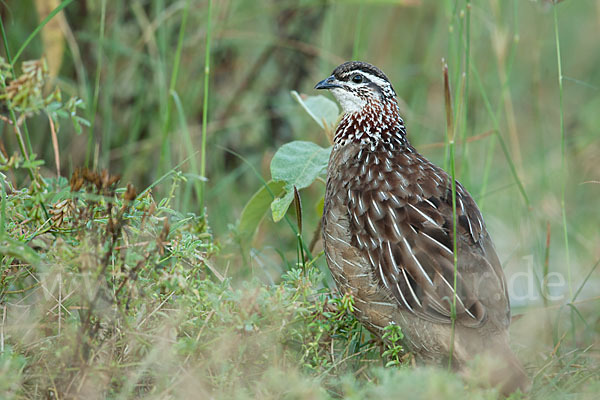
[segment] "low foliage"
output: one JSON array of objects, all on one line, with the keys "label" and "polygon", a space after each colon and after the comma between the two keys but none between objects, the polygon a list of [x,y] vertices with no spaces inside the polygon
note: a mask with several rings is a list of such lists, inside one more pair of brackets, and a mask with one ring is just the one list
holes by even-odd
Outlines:
[{"label": "low foliage", "polygon": [[[473,375],[459,376],[439,368],[417,367],[402,346],[402,330],[393,324],[386,328],[385,344],[376,340],[352,317],[353,297],[335,292],[321,252],[309,235],[318,236],[327,153],[340,108],[324,96],[309,96],[288,90],[309,90],[336,65],[351,58],[372,61],[390,73],[413,144],[439,165],[448,165],[439,59],[446,57],[456,105],[456,141],[459,179],[478,199],[509,275],[531,272],[529,299],[512,304],[524,317],[513,323],[513,345],[533,381],[531,399],[596,398],[599,388],[597,285],[598,86],[597,22],[590,2],[501,2],[393,0],[379,1],[270,1],[258,10],[250,0],[213,1],[213,43],[207,47],[208,1],[57,1],[8,2],[2,13],[4,58],[0,63],[0,395],[8,399],[344,398],[497,399],[496,390],[479,387],[488,370],[482,360],[474,360]],[[33,14],[31,4],[51,4],[63,10],[41,28],[47,13]],[[569,297],[551,279],[554,273],[569,271]],[[563,73],[554,70],[559,36],[562,44]],[[33,61],[13,63],[9,54],[31,57]],[[198,211],[199,197],[205,198],[207,212]],[[565,91],[559,101],[557,76]],[[201,84],[201,70],[211,85]],[[563,254],[570,239],[572,253]],[[198,127],[202,114],[207,126]]]},{"label": "low foliage", "polygon": [[[200,378],[201,390],[225,393],[261,393],[256,383],[279,368],[289,369],[318,377],[334,392],[341,390],[336,377],[347,373],[365,374],[365,366],[379,363],[378,346],[351,315],[352,297],[335,298],[322,284],[323,275],[315,268],[294,268],[284,275],[281,284],[268,287],[256,282],[248,282],[237,289],[211,265],[210,257],[218,250],[201,219],[191,214],[183,215],[169,208],[169,198],[156,203],[149,190],[137,195],[134,187],[117,188],[119,177],[84,169],[75,171],[69,183],[64,179],[46,182],[49,189],[39,194],[49,206],[47,219],[32,198],[30,189],[4,191],[2,250],[4,268],[0,282],[0,294],[3,306],[3,368],[9,372],[0,381],[7,392],[17,397],[50,396],[56,398],[98,395],[110,397],[151,395],[161,398],[166,393],[179,393],[174,385],[189,378],[187,373]],[[168,373],[179,369],[186,371],[183,375]]]}]

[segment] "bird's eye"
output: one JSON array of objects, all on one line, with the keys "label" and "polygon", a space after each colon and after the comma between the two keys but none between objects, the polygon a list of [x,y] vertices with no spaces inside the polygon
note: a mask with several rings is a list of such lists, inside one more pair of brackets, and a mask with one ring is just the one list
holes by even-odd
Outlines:
[{"label": "bird's eye", "polygon": [[363,81],[363,76],[359,74],[355,74],[352,78],[352,81],[355,83],[362,83]]}]

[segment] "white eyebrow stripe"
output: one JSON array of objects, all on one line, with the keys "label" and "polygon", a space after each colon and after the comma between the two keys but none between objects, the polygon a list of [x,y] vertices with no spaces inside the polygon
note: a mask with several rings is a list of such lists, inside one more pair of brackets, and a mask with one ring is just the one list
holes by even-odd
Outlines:
[{"label": "white eyebrow stripe", "polygon": [[356,72],[361,74],[374,83],[381,87],[389,86],[390,84],[389,82],[383,79],[368,72],[362,71],[356,71]]}]

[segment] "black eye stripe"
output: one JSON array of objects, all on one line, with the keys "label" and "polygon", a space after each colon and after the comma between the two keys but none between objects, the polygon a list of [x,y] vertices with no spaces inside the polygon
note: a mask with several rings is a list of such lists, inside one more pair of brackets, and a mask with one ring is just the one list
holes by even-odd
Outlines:
[{"label": "black eye stripe", "polygon": [[354,81],[354,77],[358,76],[362,77],[361,82],[354,82],[357,83],[370,83],[371,81],[364,75],[359,72],[355,71],[353,71],[353,72],[345,74],[341,77],[337,79],[347,82],[352,82]]}]

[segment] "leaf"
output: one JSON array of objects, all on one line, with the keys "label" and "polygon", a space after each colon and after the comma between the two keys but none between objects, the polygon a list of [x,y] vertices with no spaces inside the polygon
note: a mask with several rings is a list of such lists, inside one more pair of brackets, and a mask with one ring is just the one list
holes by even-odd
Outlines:
[{"label": "leaf", "polygon": [[31,248],[25,244],[21,242],[5,236],[0,244],[0,255],[12,257],[17,259],[21,261],[32,265],[36,265],[40,263],[41,257]]},{"label": "leaf", "polygon": [[280,181],[269,181],[264,185],[252,196],[243,209],[238,222],[238,232],[243,242],[245,241],[251,240],[255,233],[258,226],[262,220],[270,205],[274,197],[280,195],[283,189],[284,182]]},{"label": "leaf", "polygon": [[296,186],[293,187],[294,192],[294,196],[296,211],[297,224],[298,228],[299,235],[302,235],[302,206],[300,196]]},{"label": "leaf", "polygon": [[298,189],[302,189],[311,185],[317,178],[325,173],[329,158],[331,148],[323,148],[314,143],[305,141],[295,141],[284,145],[276,152],[271,162],[271,176],[274,181],[283,181],[285,184],[285,196],[276,198],[271,204],[271,208],[274,221],[276,222],[282,219],[287,211],[294,197],[294,185]]},{"label": "leaf", "polygon": [[313,96],[300,95],[297,91],[291,91],[291,94],[311,117],[318,123],[320,127],[328,131],[333,131],[336,125],[340,112],[336,103],[321,95]]},{"label": "leaf", "polygon": [[315,205],[315,210],[318,216],[322,216],[324,211],[324,194],[318,201]]}]

